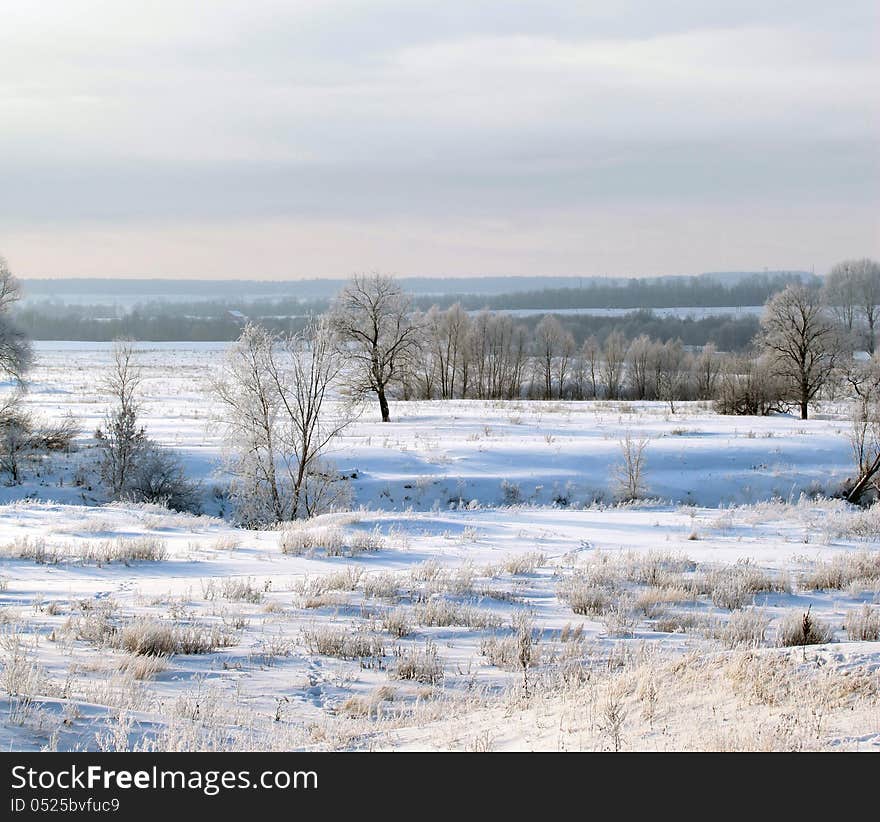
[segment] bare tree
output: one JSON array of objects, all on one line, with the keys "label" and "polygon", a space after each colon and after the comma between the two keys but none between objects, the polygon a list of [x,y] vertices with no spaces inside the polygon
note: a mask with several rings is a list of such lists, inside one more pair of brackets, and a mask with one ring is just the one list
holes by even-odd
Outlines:
[{"label": "bare tree", "polygon": [[480,399],[512,399],[520,396],[525,370],[528,360],[528,335],[524,325],[515,325],[509,315],[492,313],[484,310],[477,315],[471,326],[467,344],[467,351],[471,364],[468,369],[469,379],[472,388],[470,393]]},{"label": "bare tree", "polygon": [[819,292],[801,285],[792,284],[769,300],[762,316],[760,342],[763,349],[771,356],[778,374],[786,380],[799,407],[802,420],[808,418],[809,405],[830,379],[840,352],[840,337],[834,322],[826,314]]},{"label": "bare tree", "polygon": [[827,276],[824,288],[824,299],[836,317],[841,327],[848,335],[852,335],[855,330],[858,301],[856,277],[852,261],[844,261],[834,266]]},{"label": "bare tree", "polygon": [[606,390],[607,399],[619,399],[620,391],[623,373],[623,368],[628,348],[626,339],[620,331],[614,330],[608,336],[605,343],[603,355],[603,378]]},{"label": "bare tree", "polygon": [[860,311],[867,326],[867,349],[869,353],[874,354],[876,347],[876,329],[877,323],[880,318],[880,262],[865,258],[855,261],[853,267],[855,272],[857,287],[857,298]]},{"label": "bare tree", "polygon": [[238,340],[228,351],[219,372],[214,378],[212,385],[213,394],[225,408],[220,420],[230,452],[230,467],[236,479],[233,485],[233,495],[240,509],[248,508],[241,518],[247,522],[277,522],[285,519],[285,507],[279,481],[277,465],[279,458],[276,432],[280,401],[272,386],[270,362],[275,342],[274,336],[260,326],[248,323],[244,328]]},{"label": "bare tree", "polygon": [[648,399],[648,390],[649,372],[653,348],[653,344],[647,335],[643,334],[635,338],[630,345],[627,358],[627,377],[632,398],[639,400]]},{"label": "bare tree", "polygon": [[868,258],[843,261],[834,266],[826,279],[825,298],[847,335],[853,339],[864,331],[865,335],[865,345],[869,353],[873,354],[876,347],[876,329],[880,315],[880,263]]},{"label": "bare tree", "polygon": [[708,400],[715,397],[721,368],[721,359],[714,344],[710,342],[705,345],[694,363],[698,398]]},{"label": "bare tree", "polygon": [[32,360],[32,349],[25,335],[13,326],[8,316],[9,309],[21,298],[22,292],[20,283],[10,270],[4,257],[0,256],[0,371],[7,374],[20,383]]},{"label": "bare tree", "polygon": [[351,422],[351,405],[337,403],[335,415],[328,414],[327,403],[328,395],[341,371],[342,358],[335,344],[328,320],[322,318],[315,321],[303,332],[284,338],[282,342],[285,367],[278,367],[278,360],[272,359],[271,379],[281,401],[282,419],[281,441],[284,447],[284,461],[291,487],[290,511],[293,517],[314,515],[320,506],[325,505],[334,486],[328,479],[329,468],[323,458],[331,443]]},{"label": "bare tree", "polygon": [[401,375],[409,361],[419,350],[420,327],[411,320],[411,301],[393,277],[374,275],[356,275],[337,297],[332,310],[332,326],[345,348],[345,354],[353,366],[352,371],[353,389],[359,393],[373,392],[377,395],[383,422],[390,422],[390,416],[387,395],[389,386]]},{"label": "bare tree", "polygon": [[552,315],[545,315],[536,327],[534,338],[535,354],[539,367],[543,388],[543,399],[548,400],[553,399],[554,363],[558,369],[556,375],[559,394],[561,396],[564,386],[564,382],[574,345],[573,337],[563,328],[558,318]]},{"label": "bare tree", "polygon": [[0,410],[0,471],[9,475],[9,484],[18,485],[22,480],[22,463],[34,449],[34,441],[31,420],[21,406],[19,394],[6,399]]},{"label": "bare tree", "polygon": [[314,515],[339,488],[338,477],[324,459],[331,443],[350,421],[348,405],[336,404],[343,412],[331,416],[326,408],[330,390],[339,374],[342,359],[326,319],[312,322],[303,332],[289,336],[276,335],[255,324],[248,324],[229,352],[213,384],[213,393],[225,408],[221,420],[230,454],[230,468],[234,476],[233,498],[240,520],[256,526]]},{"label": "bare tree", "polygon": [[601,350],[595,336],[591,336],[584,341],[581,351],[581,355],[584,365],[585,371],[589,378],[590,395],[592,399],[597,399],[598,393],[599,372],[601,363]]},{"label": "bare tree", "polygon": [[687,373],[687,358],[680,340],[667,342],[657,347],[656,384],[657,397],[669,404],[670,412],[675,414],[675,401],[680,398],[684,390]]},{"label": "bare tree", "polygon": [[426,315],[424,325],[427,338],[427,353],[435,370],[441,399],[450,399],[456,397],[456,387],[461,385],[463,381],[462,371],[466,361],[466,340],[470,326],[470,318],[459,302],[442,312],[437,306],[433,306]]},{"label": "bare tree", "polygon": [[877,474],[880,469],[880,408],[878,408],[878,400],[876,397],[870,401],[857,400],[853,404],[852,425],[850,433],[850,440],[857,476],[845,491],[845,497],[849,502],[858,503],[868,489],[877,486]]},{"label": "bare tree", "polygon": [[650,441],[646,438],[634,439],[630,431],[626,431],[624,439],[619,442],[622,459],[620,463],[614,467],[613,473],[617,486],[619,494],[624,501],[634,501],[641,498],[645,492],[645,479],[646,451]]},{"label": "bare tree", "polygon": [[877,476],[880,471],[880,362],[876,356],[870,362],[860,362],[854,359],[844,371],[844,375],[853,392],[850,434],[849,438],[857,474],[855,479],[847,484],[844,495],[849,502],[858,503],[870,488],[877,490],[878,484]]},{"label": "bare tree", "polygon": [[784,398],[787,389],[776,369],[774,359],[769,355],[765,354],[760,356],[744,355],[728,355],[724,360],[716,392],[714,407],[717,413],[729,415],[764,416],[774,413],[783,413],[787,408]]}]

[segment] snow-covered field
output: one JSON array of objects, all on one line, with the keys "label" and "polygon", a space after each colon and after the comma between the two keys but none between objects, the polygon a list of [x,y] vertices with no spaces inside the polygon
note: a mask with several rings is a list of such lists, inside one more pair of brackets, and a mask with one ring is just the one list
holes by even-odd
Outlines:
[{"label": "snow-covered field", "polygon": [[[93,482],[91,436],[107,404],[95,383],[109,360],[106,344],[40,343],[27,402],[46,419],[72,413],[84,423],[80,450],[41,466],[22,486],[4,487],[0,515],[0,744],[4,749],[145,748],[567,749],[806,748],[880,749],[880,648],[872,630],[880,612],[880,510],[861,511],[825,498],[848,476],[850,459],[844,410],[827,405],[813,419],[718,417],[705,405],[682,404],[673,415],[662,403],[393,402],[392,423],[383,425],[370,404],[332,456],[351,484],[353,509],[273,531],[239,530],[223,519],[221,449],[207,391],[209,374],[226,344],[143,344],[144,421],[151,436],[183,453],[189,472],[203,482],[206,516],[175,514],[158,507],[107,503]],[[625,434],[648,439],[646,481],[650,502],[618,506],[614,476]],[[804,647],[778,647],[780,637],[802,626],[804,612],[825,641]]]},{"label": "snow-covered field", "polygon": [[[764,305],[758,306],[724,306],[702,307],[663,307],[650,309],[653,314],[660,317],[690,318],[699,320],[708,317],[735,317],[739,318],[760,315],[764,309]],[[515,316],[529,316],[539,314],[555,314],[563,316],[576,316],[580,315],[591,316],[618,317],[633,313],[639,310],[635,308],[579,308],[557,309],[525,308],[523,309],[498,309],[498,312]]]}]

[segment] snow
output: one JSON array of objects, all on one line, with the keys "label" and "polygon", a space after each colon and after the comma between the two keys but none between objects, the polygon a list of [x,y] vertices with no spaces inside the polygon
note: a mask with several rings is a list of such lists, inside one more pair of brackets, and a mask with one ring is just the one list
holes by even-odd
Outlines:
[{"label": "snow", "polygon": [[[841,553],[877,552],[878,515],[823,498],[848,477],[850,457],[844,409],[828,403],[812,419],[720,417],[701,403],[680,404],[605,402],[393,402],[393,423],[383,425],[371,403],[341,440],[333,458],[351,480],[354,511],[325,515],[304,525],[324,546],[339,538],[341,556],[320,548],[297,555],[282,550],[293,530],[241,530],[226,520],[212,488],[223,484],[222,447],[207,390],[210,373],[226,344],[139,344],[144,373],[144,421],[150,435],[183,454],[188,472],[203,483],[206,516],[175,514],[157,506],[109,503],[94,478],[91,436],[107,406],[98,381],[109,360],[109,345],[89,343],[40,343],[27,401],[38,415],[55,420],[70,412],[84,424],[79,451],[38,466],[24,485],[0,488],[0,614],[4,687],[0,688],[0,747],[14,749],[165,746],[460,748],[485,740],[498,748],[557,748],[570,706],[585,696],[540,689],[525,707],[510,705],[520,674],[488,663],[485,641],[510,637],[519,615],[529,613],[546,655],[535,676],[564,656],[563,630],[582,630],[581,664],[627,648],[651,648],[658,654],[657,677],[673,676],[668,666],[680,659],[714,659],[698,708],[708,717],[747,710],[723,686],[733,654],[706,633],[662,632],[648,613],[640,614],[627,637],[616,637],[603,616],[576,614],[556,593],[561,579],[593,563],[639,557],[685,556],[701,569],[727,568],[744,559],[777,581],[795,575],[794,587],[755,594],[753,601],[771,623],[763,653],[785,664],[804,665],[793,651],[772,648],[775,627],[786,612],[799,608],[833,625],[835,642],[810,650],[812,664],[848,676],[880,678],[878,642],[849,642],[841,626],[848,611],[880,600],[877,586],[827,591],[804,588],[796,576]],[[122,670],[132,657],[121,648],[82,639],[84,627],[103,613],[118,630],[139,618],[224,631],[233,641],[206,654],[174,654],[155,675],[138,680]],[[646,477],[650,501],[616,505],[613,474],[625,434],[649,439]],[[307,635],[333,628],[381,637],[385,653],[374,659],[345,659],[311,652]],[[852,710],[818,737],[822,747],[880,748],[879,716],[867,709]],[[147,537],[163,547],[162,559],[100,563],[82,557],[102,542]],[[406,653],[422,653],[433,642],[443,666],[443,681],[432,685],[393,678],[393,670]],[[680,735],[661,740],[631,717],[630,735],[645,747],[740,744],[707,718],[698,741]],[[469,617],[462,625],[419,625],[420,608],[439,598]],[[28,699],[10,685],[15,647],[38,667]],[[723,624],[730,614],[704,597],[678,609],[710,624]],[[398,639],[383,629],[383,620],[397,608],[411,621],[412,632]],[[564,748],[601,744],[597,730],[580,727],[564,734]],[[368,595],[363,582],[389,577],[397,598]],[[51,548],[47,565],[21,556],[23,544]],[[378,550],[352,551],[358,536],[374,535]],[[505,563],[531,555],[523,570]]]}]

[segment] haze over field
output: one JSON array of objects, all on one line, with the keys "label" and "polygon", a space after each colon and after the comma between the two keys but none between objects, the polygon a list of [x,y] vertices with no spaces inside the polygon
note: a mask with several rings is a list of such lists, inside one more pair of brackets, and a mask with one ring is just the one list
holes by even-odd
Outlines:
[{"label": "haze over field", "polygon": [[836,6],[820,2],[656,3],[537,3],[317,2],[214,2],[209,9],[191,0],[161,1],[141,7],[84,0],[2,5],[0,90],[4,125],[0,141],[0,247],[19,276],[345,277],[353,271],[376,268],[402,275],[642,275],[726,269],[802,268],[824,273],[839,257],[880,254],[878,223],[878,10],[870,0]]}]

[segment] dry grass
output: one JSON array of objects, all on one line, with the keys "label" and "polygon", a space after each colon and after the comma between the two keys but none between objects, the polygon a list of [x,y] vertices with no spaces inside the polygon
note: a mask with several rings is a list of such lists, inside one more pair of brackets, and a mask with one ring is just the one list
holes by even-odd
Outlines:
[{"label": "dry grass", "polygon": [[444,677],[443,663],[437,652],[436,644],[429,640],[425,644],[425,650],[407,649],[399,653],[397,663],[389,672],[389,676],[394,679],[415,681],[420,683],[434,685],[440,683]]},{"label": "dry grass", "polygon": [[764,643],[766,631],[770,621],[766,614],[760,610],[753,608],[732,611],[727,621],[718,632],[718,637],[729,649],[740,648],[758,648]]},{"label": "dry grass", "polygon": [[383,640],[377,635],[358,630],[352,631],[348,626],[320,625],[303,631],[303,641],[309,653],[344,659],[374,659],[381,660],[385,653]]},{"label": "dry grass", "polygon": [[402,638],[409,635],[412,631],[412,624],[411,626],[412,615],[406,610],[402,608],[395,608],[385,612],[381,619],[382,628],[396,638]]},{"label": "dry grass", "polygon": [[186,655],[206,654],[236,644],[237,640],[233,634],[216,627],[178,625],[145,618],[139,618],[126,624],[118,631],[110,635],[110,645],[136,655],[166,657],[177,654]]},{"label": "dry grass", "polygon": [[880,552],[860,551],[862,552],[840,554],[825,562],[818,563],[810,573],[805,574],[801,580],[801,585],[807,590],[839,590],[851,588],[870,588],[880,581]]},{"label": "dry grass", "polygon": [[557,597],[569,605],[574,613],[581,615],[600,616],[613,606],[617,596],[617,590],[593,581],[593,576],[576,575],[569,577],[561,582],[557,588]]},{"label": "dry grass", "polygon": [[139,681],[152,679],[167,669],[169,657],[165,654],[147,655],[136,654],[125,656],[118,666],[118,672]]},{"label": "dry grass", "polygon": [[490,612],[480,609],[463,605],[440,597],[435,597],[425,603],[414,608],[412,617],[418,625],[430,627],[456,627],[489,628],[498,627],[501,623],[501,619]]},{"label": "dry grass", "polygon": [[79,543],[64,543],[60,545],[49,545],[44,538],[21,538],[0,548],[0,556],[32,561],[38,564],[55,565],[65,563],[90,564],[101,566],[117,562],[127,565],[139,561],[156,562],[168,559],[167,547],[162,540],[149,536],[142,537],[120,537],[114,540],[87,541]]},{"label": "dry grass", "polygon": [[350,592],[356,590],[363,575],[363,570],[353,566],[346,566],[344,569],[314,577],[305,577],[296,581],[293,587],[293,592],[307,599],[317,597],[332,591],[339,591]]},{"label": "dry grass", "polygon": [[649,618],[658,616],[664,611],[666,606],[691,601],[695,598],[694,592],[690,589],[680,586],[663,587],[649,586],[638,591],[635,597],[634,604],[635,608]]},{"label": "dry grass", "polygon": [[349,697],[340,708],[341,713],[348,717],[373,719],[379,717],[382,713],[384,704],[394,701],[396,694],[395,689],[386,685],[375,689],[365,697],[357,696]]},{"label": "dry grass", "polygon": [[342,549],[344,545],[344,538],[342,529],[337,527],[317,527],[302,521],[296,521],[281,524],[280,529],[279,545],[283,553],[298,556],[304,555],[317,550],[323,550],[332,555],[337,555]]},{"label": "dry grass", "polygon": [[537,569],[546,563],[546,555],[540,552],[530,552],[509,557],[499,565],[504,573],[515,576],[520,576],[534,574]]},{"label": "dry grass", "polygon": [[861,608],[849,610],[845,616],[844,629],[849,640],[856,641],[880,641],[880,608],[864,604]]},{"label": "dry grass", "polygon": [[393,574],[389,572],[380,572],[363,577],[362,588],[365,597],[370,598],[379,598],[395,601],[399,596],[399,583],[397,577]]},{"label": "dry grass", "polygon": [[693,582],[698,592],[708,596],[716,606],[730,610],[740,609],[753,603],[755,596],[760,593],[786,591],[786,582],[775,579],[770,573],[758,568],[749,560],[740,560],[732,565],[706,569],[699,573]]}]

